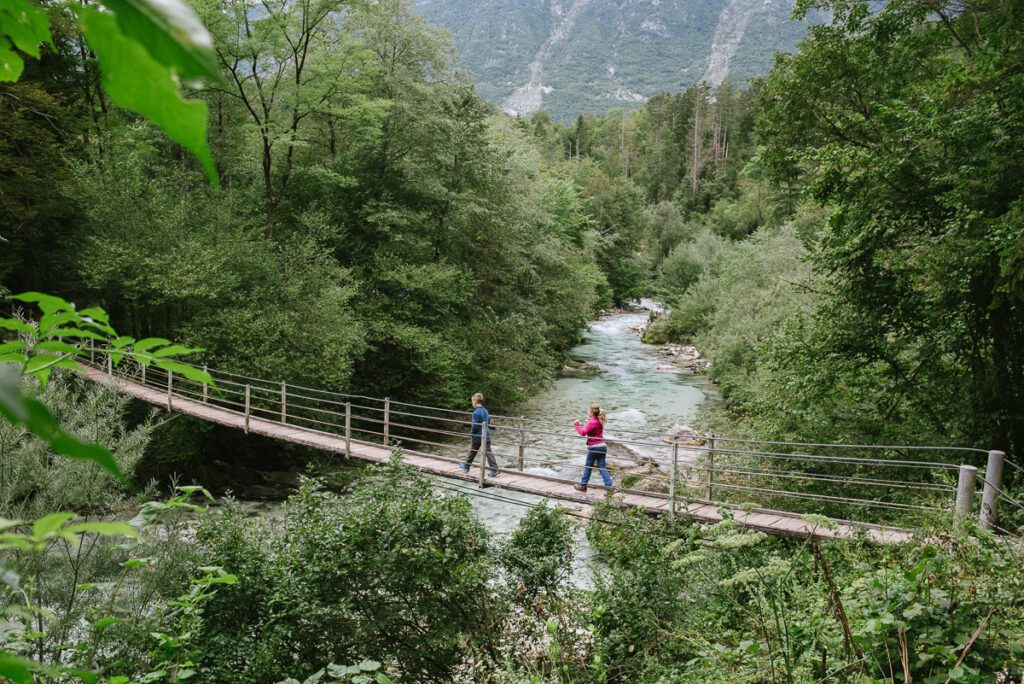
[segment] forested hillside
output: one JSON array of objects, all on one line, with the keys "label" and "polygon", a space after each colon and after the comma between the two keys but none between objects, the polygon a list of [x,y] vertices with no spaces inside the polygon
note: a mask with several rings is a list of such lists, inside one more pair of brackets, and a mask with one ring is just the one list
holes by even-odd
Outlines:
[{"label": "forested hillside", "polygon": [[[548,379],[562,349],[575,341],[597,305],[621,301],[626,293],[609,287],[595,260],[593,219],[574,177],[543,164],[528,138],[484,103],[452,69],[453,54],[443,35],[397,1],[358,7],[336,2],[280,6],[248,28],[244,5],[197,4],[215,39],[225,81],[203,93],[211,114],[210,145],[219,168],[221,189],[213,190],[191,160],[144,123],[108,106],[92,58],[80,52],[71,27],[16,85],[5,86],[3,218],[5,246],[0,279],[12,291],[47,289],[76,299],[102,302],[124,332],[169,337],[206,348],[211,363],[254,374],[287,374],[301,383],[449,404],[484,385],[499,406],[515,404]],[[253,58],[268,72],[260,78],[249,72]]]},{"label": "forested hillside", "polygon": [[887,443],[958,443],[1017,451],[1024,442],[1024,371],[1018,351],[1024,347],[1024,313],[1017,286],[1020,275],[1020,115],[1011,53],[1020,45],[1021,32],[1008,28],[1012,9],[978,11],[978,28],[966,39],[953,23],[930,24],[925,6],[910,2],[873,15],[865,6],[838,9],[834,25],[812,27],[798,54],[778,56],[772,74],[749,89],[693,87],[679,94],[656,96],[637,112],[581,116],[571,127],[553,126],[542,112],[521,123],[552,156],[572,156],[583,170],[593,164],[609,177],[628,181],[643,197],[647,264],[654,278],[650,287],[670,303],[671,312],[648,332],[650,340],[694,341],[706,353],[731,409],[724,425],[766,438]]},{"label": "forested hillside", "polygon": [[[444,682],[504,684],[1018,682],[1024,678],[1024,476],[1019,455],[1024,444],[1024,175],[1024,11],[1018,2],[799,0],[795,17],[830,16],[747,88],[727,80],[653,95],[635,110],[613,109],[560,122],[558,112],[508,116],[476,92],[444,30],[425,22],[409,0],[189,0],[114,0],[69,4],[0,0],[0,595],[0,682],[379,684]],[[440,414],[482,390],[494,412],[517,409],[549,383],[599,310],[644,297],[667,304],[643,332],[647,343],[693,342],[725,401],[706,405],[697,428],[772,450],[718,449],[719,467],[765,468],[759,457],[798,456],[771,467],[813,532],[794,539],[744,528],[748,493],[714,499],[675,479],[679,441],[673,443],[672,515],[624,509],[626,478],[574,509],[508,494],[457,480],[425,475],[410,467],[406,446],[394,443],[389,464],[366,466],[247,434],[250,414],[236,432],[143,405],[81,376],[78,361],[153,369],[172,371],[215,394],[211,375],[180,360],[365,399],[388,396]],[[914,528],[889,545],[863,533],[831,540],[833,508],[865,460],[802,461],[799,448],[846,443],[874,445],[901,479],[861,480],[893,496]],[[994,528],[976,523],[979,502],[953,514],[960,473],[974,486],[989,449],[1008,452]],[[258,463],[284,472],[288,499],[268,506],[233,500],[229,490]],[[896,445],[971,447],[963,462],[917,473],[916,454]],[[479,507],[498,503],[523,509],[508,533],[490,533]],[[701,524],[675,514],[677,498],[718,509],[719,524]],[[940,494],[941,506],[914,508],[906,491],[911,480]],[[692,468],[711,471],[712,442],[696,435]],[[863,524],[885,516],[866,504],[854,510]],[[762,495],[753,476],[739,491]]]}]

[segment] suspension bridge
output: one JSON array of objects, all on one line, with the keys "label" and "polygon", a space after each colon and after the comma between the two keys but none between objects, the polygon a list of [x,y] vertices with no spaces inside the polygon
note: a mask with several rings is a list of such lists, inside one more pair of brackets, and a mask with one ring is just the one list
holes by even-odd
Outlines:
[{"label": "suspension bridge", "polygon": [[[108,356],[104,365],[86,364],[85,377],[142,401],[204,421],[369,462],[386,464],[399,449],[405,464],[427,474],[579,504],[593,504],[611,495],[612,504],[712,524],[730,516],[743,526],[777,536],[825,538],[864,536],[882,543],[898,543],[910,539],[914,523],[935,515],[980,516],[984,527],[997,527],[996,504],[1024,507],[1001,489],[1003,466],[1020,468],[1001,452],[951,447],[842,445],[755,441],[708,436],[686,443],[672,436],[653,438],[608,429],[609,465],[616,483],[612,492],[592,483],[586,493],[573,487],[583,466],[584,441],[574,432],[546,430],[524,417],[492,416],[491,436],[501,471],[489,478],[482,453],[468,473],[459,466],[468,450],[469,413],[391,400],[334,392],[202,368],[214,380],[211,386],[156,367],[126,362],[114,367]],[[984,471],[971,464],[985,461]]]}]

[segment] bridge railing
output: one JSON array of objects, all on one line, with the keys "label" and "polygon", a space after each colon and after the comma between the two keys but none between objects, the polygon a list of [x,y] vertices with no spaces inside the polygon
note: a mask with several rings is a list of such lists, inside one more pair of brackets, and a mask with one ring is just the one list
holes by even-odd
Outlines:
[{"label": "bridge railing", "polygon": [[[608,429],[606,439],[609,449],[608,467],[618,495],[640,494],[665,498],[667,510],[678,511],[688,505],[708,503],[821,514],[840,519],[912,526],[923,518],[955,512],[959,516],[979,515],[985,527],[997,527],[998,503],[1024,510],[1024,506],[1003,490],[1003,464],[1019,469],[1002,452],[953,447],[861,445],[784,442],[706,435],[686,441],[670,436],[654,437],[625,430]],[[466,457],[471,420],[469,412],[300,386],[201,367],[214,382],[207,385],[157,367],[126,361],[114,366],[101,350],[91,350],[93,362],[113,379],[128,380],[164,394],[168,410],[174,410],[174,402],[185,400],[207,404],[242,416],[246,430],[253,421],[266,421],[341,437],[348,443],[379,444],[457,461]],[[577,480],[584,470],[584,440],[573,431],[555,431],[525,417],[492,416],[491,443],[502,468],[560,480]],[[599,489],[601,480],[595,471],[590,485]]]}]

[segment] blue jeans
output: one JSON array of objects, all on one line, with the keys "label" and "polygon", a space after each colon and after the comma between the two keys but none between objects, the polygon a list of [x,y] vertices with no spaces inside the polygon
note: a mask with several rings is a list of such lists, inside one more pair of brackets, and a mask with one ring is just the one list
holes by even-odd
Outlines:
[{"label": "blue jeans", "polygon": [[606,467],[607,446],[603,444],[588,446],[586,461],[586,466],[579,484],[585,485],[588,483],[594,467],[598,468],[602,477],[605,487],[612,488],[612,479],[609,472]]}]

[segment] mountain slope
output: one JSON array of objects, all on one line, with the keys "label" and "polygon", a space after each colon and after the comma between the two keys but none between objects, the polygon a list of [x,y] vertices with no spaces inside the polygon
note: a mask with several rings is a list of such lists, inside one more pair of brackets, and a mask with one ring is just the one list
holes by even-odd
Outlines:
[{"label": "mountain slope", "polygon": [[526,113],[542,108],[564,121],[583,111],[602,112],[615,107],[636,106],[657,92],[681,90],[702,79],[716,85],[726,78],[742,82],[769,69],[773,52],[793,49],[805,30],[806,24],[790,20],[793,0],[420,0],[417,7],[429,20],[452,30],[463,66],[477,74],[480,93],[511,111]]}]

